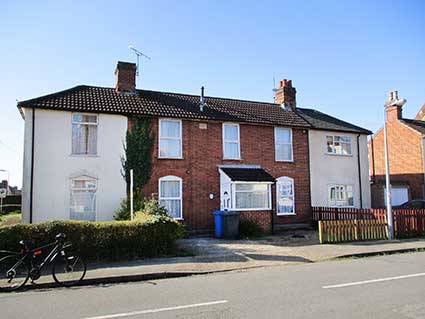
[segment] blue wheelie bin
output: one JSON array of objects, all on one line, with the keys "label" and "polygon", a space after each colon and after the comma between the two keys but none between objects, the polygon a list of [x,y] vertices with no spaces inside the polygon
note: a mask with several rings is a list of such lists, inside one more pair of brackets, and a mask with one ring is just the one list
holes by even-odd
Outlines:
[{"label": "blue wheelie bin", "polygon": [[214,211],[215,227],[215,236],[218,238],[231,239],[236,239],[239,235],[239,220],[240,214],[236,212],[226,211],[216,210],[218,211]]}]

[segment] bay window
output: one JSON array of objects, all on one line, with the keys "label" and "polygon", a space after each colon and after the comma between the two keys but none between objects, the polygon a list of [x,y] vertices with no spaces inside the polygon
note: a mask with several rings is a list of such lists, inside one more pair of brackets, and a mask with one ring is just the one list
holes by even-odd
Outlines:
[{"label": "bay window", "polygon": [[159,158],[171,158],[182,159],[182,124],[181,120],[161,119],[159,121]]},{"label": "bay window", "polygon": [[235,210],[267,210],[271,209],[270,187],[270,183],[242,183],[235,182],[233,185],[233,189],[234,199],[233,201]]},{"label": "bay window", "polygon": [[180,177],[172,176],[166,176],[159,179],[159,202],[161,206],[165,207],[169,216],[175,219],[183,219],[182,210],[182,180]]}]

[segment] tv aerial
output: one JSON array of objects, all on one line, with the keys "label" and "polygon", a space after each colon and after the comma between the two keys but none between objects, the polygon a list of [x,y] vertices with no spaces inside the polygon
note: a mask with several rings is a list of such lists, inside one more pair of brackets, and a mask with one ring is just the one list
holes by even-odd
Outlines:
[{"label": "tv aerial", "polygon": [[131,44],[127,47],[135,53],[137,57],[136,74],[138,77],[139,75],[139,58],[142,57],[146,58],[147,59],[151,60],[151,57],[150,57],[142,52],[138,50]]}]

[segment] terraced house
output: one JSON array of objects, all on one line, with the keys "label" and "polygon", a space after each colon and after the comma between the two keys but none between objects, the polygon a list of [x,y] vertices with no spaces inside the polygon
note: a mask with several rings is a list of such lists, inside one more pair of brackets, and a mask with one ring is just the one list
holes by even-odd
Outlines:
[{"label": "terraced house", "polygon": [[[213,225],[212,211],[219,209],[239,211],[242,218],[255,220],[264,227],[309,224],[311,217],[311,200],[319,189],[326,203],[333,205],[358,206],[361,202],[350,198],[359,198],[359,174],[364,171],[367,177],[367,150],[360,156],[356,142],[356,135],[365,135],[369,132],[331,117],[326,118],[320,113],[320,123],[313,121],[318,113],[296,107],[296,91],[291,81],[281,81],[277,90],[275,103],[268,103],[204,96],[203,89],[200,95],[193,95],[135,89],[136,66],[132,63],[119,62],[116,68],[116,88],[107,88],[82,85],[64,91],[17,103],[25,122],[24,178],[23,185],[23,217],[26,222],[38,222],[51,219],[111,220],[121,200],[126,194],[126,185],[120,173],[125,136],[135,117],[147,117],[151,119],[151,130],[155,138],[152,156],[152,173],[140,196],[147,196],[155,192],[170,215],[186,224],[189,229],[211,229]],[[321,162],[323,154],[341,155],[339,161],[347,160],[344,167],[357,172],[346,180],[338,180],[340,171],[329,169],[326,176],[312,186],[311,179],[321,172],[314,157],[317,147]],[[312,130],[322,130],[319,123],[337,134],[327,134],[324,140],[318,139],[314,149],[311,144]],[[353,160],[362,155],[362,161]],[[366,166],[359,170],[360,162]],[[362,137],[357,143],[365,143]],[[341,132],[349,133],[347,138]]]}]

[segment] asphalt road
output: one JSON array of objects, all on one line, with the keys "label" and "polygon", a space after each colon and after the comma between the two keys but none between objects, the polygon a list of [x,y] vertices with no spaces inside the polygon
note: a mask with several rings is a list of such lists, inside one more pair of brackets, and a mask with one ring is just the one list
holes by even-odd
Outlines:
[{"label": "asphalt road", "polygon": [[5,294],[0,294],[0,318],[47,318],[88,318],[92,319],[127,318],[324,318],[408,318],[425,318],[425,253],[406,254],[346,260],[244,271],[137,283],[132,283],[104,286],[82,287],[67,289],[54,289]]}]

